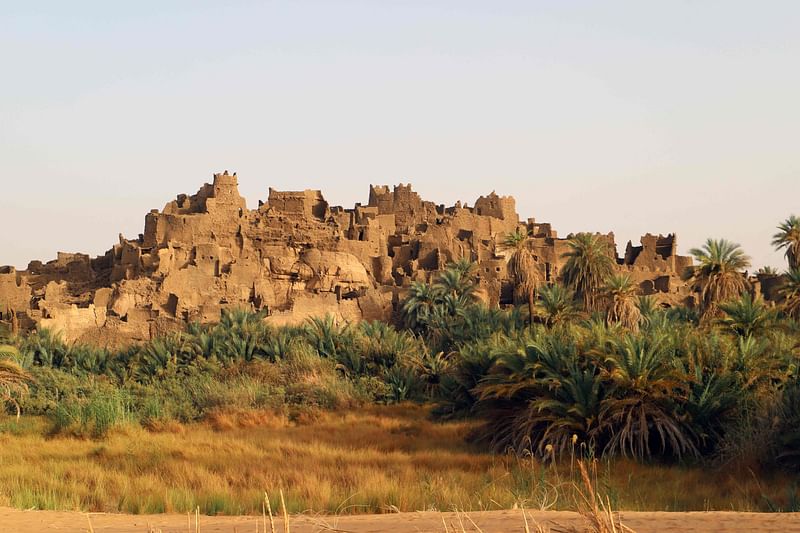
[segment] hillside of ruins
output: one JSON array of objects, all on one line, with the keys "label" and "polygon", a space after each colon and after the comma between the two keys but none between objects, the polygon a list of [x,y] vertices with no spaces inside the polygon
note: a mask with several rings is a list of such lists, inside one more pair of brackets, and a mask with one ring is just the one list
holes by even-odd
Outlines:
[{"label": "hillside of ruins", "polygon": [[[192,195],[180,194],[160,211],[154,209],[145,216],[144,232],[134,239],[121,238],[103,255],[93,258],[81,253],[61,253],[51,262],[31,261],[23,272],[8,266],[0,268],[0,320],[13,330],[48,328],[59,333],[67,340],[112,345],[143,341],[185,326],[189,321],[216,322],[223,308],[245,307],[266,312],[269,323],[296,324],[311,316],[331,314],[342,320],[394,320],[407,288],[415,281],[427,281],[451,261],[465,258],[476,263],[481,298],[490,306],[512,305],[513,288],[506,271],[507,253],[502,246],[503,237],[519,229],[528,234],[541,282],[558,281],[566,245],[550,225],[531,218],[521,222],[512,197],[491,193],[476,200],[473,206],[457,204],[448,208],[423,199],[408,185],[370,187],[368,204],[345,208],[328,204],[320,190],[278,191],[270,188],[268,198],[250,211],[238,190],[237,174],[224,171]],[[676,235],[644,235],[638,245],[628,242],[615,267],[634,276],[642,295],[653,295],[662,306],[692,305],[697,298],[688,279],[693,260],[677,254]],[[607,234],[612,252],[617,253],[613,233]]]}]

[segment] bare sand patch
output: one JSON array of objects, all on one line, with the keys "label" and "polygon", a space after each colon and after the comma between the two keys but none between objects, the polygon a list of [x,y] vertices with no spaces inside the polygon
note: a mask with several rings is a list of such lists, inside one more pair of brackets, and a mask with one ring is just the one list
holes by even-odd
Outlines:
[{"label": "bare sand patch", "polygon": [[[449,531],[464,531],[501,532],[524,532],[524,523],[521,510],[457,513],[425,512],[350,516],[300,515],[291,518],[291,532],[302,533],[333,531],[359,533],[372,533],[402,531],[425,533],[444,533],[446,523]],[[182,533],[195,532],[194,517],[174,514],[152,515],[135,515],[47,511],[26,511],[0,507],[0,531],[4,533],[22,533],[48,531],[84,533],[91,530],[95,532],[141,533],[151,531]],[[638,533],[717,532],[743,533],[748,532],[800,532],[800,513],[752,513],[715,511],[711,512],[622,512],[623,522]],[[223,533],[264,531],[263,519],[257,516],[215,517],[201,516],[199,522],[202,533]],[[578,513],[557,511],[527,512],[528,520],[549,527],[579,527],[583,522]],[[283,531],[282,520],[276,519],[276,530]]]}]

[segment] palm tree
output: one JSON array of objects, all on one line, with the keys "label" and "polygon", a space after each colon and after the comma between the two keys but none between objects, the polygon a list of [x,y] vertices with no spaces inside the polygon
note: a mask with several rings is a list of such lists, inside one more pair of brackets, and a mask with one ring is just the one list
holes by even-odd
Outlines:
[{"label": "palm tree", "polygon": [[575,304],[573,292],[559,284],[555,284],[543,287],[539,291],[537,305],[536,303],[537,314],[544,319],[544,322],[547,327],[553,327],[562,324],[579,316],[579,312]]},{"label": "palm tree", "polygon": [[0,344],[0,358],[16,358],[19,354],[19,350],[15,346],[4,344]]},{"label": "palm tree", "polygon": [[534,399],[529,403],[528,410],[520,429],[532,435],[539,428],[539,444],[537,451],[543,455],[549,445],[560,455],[565,454],[579,440],[590,445],[603,440],[602,430],[599,426],[599,415],[602,409],[602,402],[605,393],[602,376],[594,366],[583,368],[575,361],[571,361],[564,370],[565,375],[559,378],[557,386],[546,395]]},{"label": "palm tree", "polygon": [[776,384],[786,380],[788,376],[785,369],[781,363],[780,356],[773,351],[774,347],[768,339],[751,336],[739,336],[736,343],[727,352],[726,370],[737,379],[737,389],[742,394],[747,393],[757,397],[765,398],[773,394]]},{"label": "palm tree", "polygon": [[528,246],[528,234],[517,228],[516,232],[506,235],[501,247],[512,251],[508,261],[508,272],[514,283],[514,299],[518,304],[524,302],[528,304],[530,325],[533,324],[535,297],[538,284],[538,278],[536,270],[536,261]]},{"label": "palm tree", "polygon": [[718,321],[723,325],[729,328],[737,335],[743,337],[748,337],[762,332],[768,328],[775,318],[775,313],[764,302],[762,298],[754,298],[746,291],[740,298],[721,303],[718,308],[726,314]]},{"label": "palm tree", "polygon": [[406,326],[412,329],[417,330],[425,327],[429,321],[435,306],[439,297],[438,292],[433,286],[422,282],[413,282],[410,287],[408,294],[402,306],[401,311]]},{"label": "palm tree", "polygon": [[509,346],[496,352],[495,365],[473,390],[478,396],[474,411],[487,422],[476,433],[477,440],[486,441],[495,451],[504,452],[510,449],[519,454],[533,452],[544,455],[549,445],[557,452],[568,451],[574,434],[582,441],[592,446],[602,438],[597,431],[603,393],[600,370],[594,363],[581,356],[574,337],[565,335],[546,335],[523,347]]},{"label": "palm tree", "polygon": [[405,330],[399,332],[386,322],[377,321],[361,321],[356,328],[357,353],[365,361],[368,366],[378,372],[409,360],[422,348],[419,339],[412,334]]},{"label": "palm tree", "polygon": [[439,297],[443,300],[448,299],[466,304],[473,303],[477,300],[476,285],[472,277],[472,273],[474,269],[474,264],[461,261],[457,263],[452,263],[443,271],[439,274],[434,282],[433,286]]},{"label": "palm tree", "polygon": [[776,459],[778,463],[785,468],[788,467],[796,471],[800,469],[800,382],[796,381],[784,389],[778,411],[778,426],[775,433],[779,435]]},{"label": "palm tree", "polygon": [[131,364],[133,375],[141,382],[159,377],[170,370],[179,368],[189,364],[197,358],[197,347],[188,335],[182,332],[176,332],[162,337],[155,337],[149,342],[139,347],[135,355],[135,361]]},{"label": "palm tree", "polygon": [[570,250],[562,255],[567,261],[563,268],[563,281],[575,291],[576,295],[582,299],[586,310],[590,312],[596,310],[598,292],[613,271],[614,261],[610,245],[607,239],[600,235],[595,235],[587,233],[579,233],[566,240]]},{"label": "palm tree", "polygon": [[438,387],[437,404],[432,411],[433,416],[442,419],[450,419],[470,415],[478,398],[478,386],[494,365],[496,354],[509,339],[502,335],[496,335],[491,338],[474,343],[466,343],[459,347],[458,356],[453,358]]},{"label": "palm tree", "polygon": [[409,355],[407,366],[413,370],[418,378],[424,383],[425,395],[429,398],[434,397],[444,377],[448,375],[452,360],[442,352],[438,352],[434,354],[427,350],[421,349]]},{"label": "palm tree", "polygon": [[735,375],[728,372],[719,372],[712,369],[705,369],[699,366],[695,366],[687,369],[692,372],[689,384],[689,393],[683,408],[686,414],[699,451],[703,454],[708,454],[714,451],[723,436],[726,425],[736,413],[742,399],[742,394],[737,384]]},{"label": "palm tree", "polygon": [[470,280],[477,267],[477,265],[475,262],[471,261],[465,257],[463,257],[455,261],[451,262],[447,265],[448,269],[454,270],[461,273],[462,277]]},{"label": "palm tree", "polygon": [[656,319],[660,317],[664,317],[664,313],[660,313],[660,309],[655,298],[651,295],[639,295],[637,304],[640,314],[640,324],[647,326],[653,324]]},{"label": "palm tree", "polygon": [[306,337],[308,341],[321,357],[333,359],[337,359],[340,354],[348,350],[351,339],[352,341],[350,325],[346,323],[341,326],[333,315],[328,314],[323,317],[315,316],[309,317],[306,321]]},{"label": "palm tree", "polygon": [[700,303],[702,316],[707,319],[712,318],[718,314],[718,305],[722,302],[739,297],[747,289],[748,283],[741,271],[750,266],[750,259],[744,252],[738,244],[722,239],[713,239],[709,238],[702,248],[694,248],[689,251],[699,263],[694,272],[693,276],[699,287],[701,295]]},{"label": "palm tree", "polygon": [[606,358],[607,378],[611,383],[612,391],[604,400],[600,416],[600,427],[612,435],[603,453],[630,455],[639,459],[651,456],[653,444],[659,447],[658,451],[664,454],[671,453],[679,457],[685,453],[696,455],[698,451],[692,434],[678,411],[679,406],[688,396],[688,378],[676,363],[674,353],[662,336],[643,337],[626,336],[623,340],[612,341],[610,352]]},{"label": "palm tree", "polygon": [[637,305],[637,286],[629,274],[619,274],[610,277],[603,288],[603,293],[607,300],[607,309],[606,318],[609,325],[618,323],[634,332],[638,332],[641,315],[640,309]]},{"label": "palm tree", "polygon": [[14,396],[28,390],[27,383],[31,379],[29,374],[13,359],[20,355],[16,347],[8,345],[0,345],[0,398],[4,403],[9,403],[15,407],[17,420],[20,416],[20,405]]},{"label": "palm tree", "polygon": [[767,277],[780,275],[779,274],[778,270],[771,266],[767,265],[759,268],[756,273],[759,276],[763,276]]},{"label": "palm tree", "polygon": [[778,292],[783,299],[785,313],[795,319],[800,319],[800,267],[788,270],[782,285]]},{"label": "palm tree", "polygon": [[45,328],[39,329],[34,333],[28,336],[22,341],[21,350],[27,357],[30,357],[32,363],[41,366],[53,368],[61,368],[68,359],[69,351],[69,347],[63,340],[59,333],[54,333],[50,330]]},{"label": "palm tree", "polygon": [[778,250],[785,249],[785,253],[790,269],[800,268],[800,218],[792,214],[789,218],[777,226],[780,231],[774,235],[772,243]]}]

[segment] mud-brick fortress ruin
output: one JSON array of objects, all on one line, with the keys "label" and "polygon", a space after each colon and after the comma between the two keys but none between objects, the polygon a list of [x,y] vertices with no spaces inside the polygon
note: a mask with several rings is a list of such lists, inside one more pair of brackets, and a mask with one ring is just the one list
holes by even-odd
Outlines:
[{"label": "mud-brick fortress ruin", "polygon": [[[532,235],[529,243],[536,258],[541,281],[557,280],[568,244],[546,223],[519,221],[514,198],[491,194],[478,198],[473,207],[437,205],[424,200],[407,185],[370,187],[368,204],[346,209],[329,205],[319,190],[284,192],[270,189],[267,201],[250,211],[239,193],[236,174],[214,174],[213,184],[205,184],[194,196],[180,195],[161,210],[146,214],[144,233],[134,240],[121,238],[105,255],[93,258],[83,254],[59,253],[56,260],[45,263],[33,260],[25,271],[0,266],[0,321],[23,331],[37,327],[60,331],[66,340],[114,345],[143,340],[183,326],[189,321],[212,322],[218,320],[222,309],[245,306],[268,311],[268,321],[279,324],[296,323],[314,315],[333,314],[345,320],[394,319],[408,286],[414,281],[428,281],[449,262],[463,257],[476,262],[482,298],[491,306],[511,304],[513,290],[506,270],[507,256],[501,245],[504,237],[518,228]],[[692,259],[677,255],[675,235],[642,237],[640,247],[628,243],[623,256],[616,258],[619,270],[630,273],[640,285],[643,294],[652,294],[668,306],[692,299],[691,290],[683,276]],[[613,232],[606,237],[616,249]]]}]

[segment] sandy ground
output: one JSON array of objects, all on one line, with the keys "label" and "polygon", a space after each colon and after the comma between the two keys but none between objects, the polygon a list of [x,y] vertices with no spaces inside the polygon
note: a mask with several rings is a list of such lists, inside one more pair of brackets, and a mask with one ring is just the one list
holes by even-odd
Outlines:
[{"label": "sandy ground", "polygon": [[[333,532],[371,533],[400,531],[437,533],[466,531],[487,533],[502,532],[525,532],[522,511],[493,511],[462,514],[428,512],[353,516],[299,516],[291,518],[292,533]],[[145,533],[152,531],[183,533],[195,532],[194,518],[183,515],[122,515],[112,514],[44,511],[28,511],[0,508],[0,532],[102,532]],[[800,514],[773,514],[722,512],[698,512],[682,513],[660,512],[622,512],[623,523],[639,533],[672,532],[800,532]],[[201,517],[199,521],[199,530],[204,533],[226,533],[265,532],[261,517]],[[557,529],[568,529],[583,522],[574,512],[528,512],[531,531],[535,531],[534,522]],[[283,533],[283,523],[276,519],[276,530]]]}]

